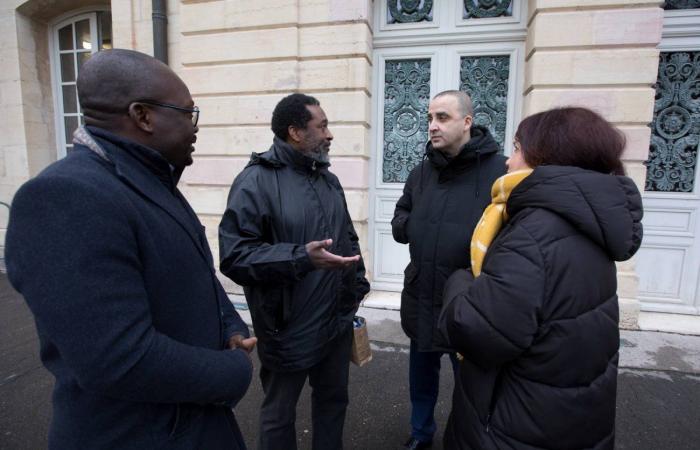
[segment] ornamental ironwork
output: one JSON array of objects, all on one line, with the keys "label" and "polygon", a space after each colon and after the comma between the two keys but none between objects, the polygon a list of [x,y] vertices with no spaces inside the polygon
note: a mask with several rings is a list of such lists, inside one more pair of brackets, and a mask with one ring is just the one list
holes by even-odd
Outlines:
[{"label": "ornamental ironwork", "polygon": [[388,8],[387,23],[391,24],[396,23],[432,22],[432,14],[433,0],[388,0],[387,4]]},{"label": "ornamental ironwork", "polygon": [[660,54],[659,72],[655,87],[656,91],[649,159],[644,163],[647,167],[646,191],[692,192],[694,183],[700,133],[700,51],[698,52],[666,52]]},{"label": "ornamental ironwork", "polygon": [[421,161],[428,134],[427,112],[430,99],[430,59],[386,61],[384,95],[384,115],[383,182],[390,183],[401,183],[405,182],[411,170]]},{"label": "ornamental ironwork", "polygon": [[463,18],[466,19],[491,18],[512,15],[512,0],[463,0],[464,7],[463,10]]},{"label": "ornamental ironwork", "polygon": [[510,59],[509,55],[499,55],[497,56],[469,56],[461,58],[460,81],[460,89],[470,95],[474,107],[473,124],[487,127],[498,143],[502,153],[504,144],[507,119],[508,93]]},{"label": "ornamental ironwork", "polygon": [[666,0],[663,5],[664,10],[674,10],[695,9],[700,8],[700,0]]}]

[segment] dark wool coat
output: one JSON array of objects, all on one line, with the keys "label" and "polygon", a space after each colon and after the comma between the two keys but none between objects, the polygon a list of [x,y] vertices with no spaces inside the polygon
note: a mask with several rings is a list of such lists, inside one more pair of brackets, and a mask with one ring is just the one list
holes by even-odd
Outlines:
[{"label": "dark wool coat", "polygon": [[445,291],[445,308],[439,324],[454,348],[464,355],[453,397],[453,408],[444,437],[445,449],[613,449],[619,339],[616,270],[615,262],[629,259],[640,247],[642,236],[642,206],[640,194],[631,179],[564,166],[541,166],[514,189],[507,203],[509,220],[488,250],[481,275],[475,280],[468,271],[460,270],[448,279]]},{"label": "dark wool coat", "polygon": [[26,300],[35,317],[41,345],[41,361],[56,378],[49,441],[50,449],[245,449],[245,445],[230,407],[244,395],[251,380],[252,364],[244,350],[223,350],[226,339],[236,333],[248,335],[247,328],[234,310],[218,280],[202,226],[176,187],[167,162],[152,150],[93,127],[91,133],[104,151],[105,159],[84,145],[76,145],[73,151],[21,187],[13,201],[6,239],[6,254],[9,279]]},{"label": "dark wool coat", "polygon": [[491,199],[490,193],[493,182],[506,172],[504,156],[497,154],[499,147],[486,128],[474,126],[471,131],[471,139],[454,159],[448,160],[428,142],[426,149],[427,159],[412,170],[405,184],[402,197],[397,202],[392,223],[393,236],[398,243],[409,243],[410,261],[405,270],[404,287],[401,298],[401,323],[406,334],[417,343],[419,351],[433,351],[447,349],[436,325],[442,305],[443,286],[446,280],[456,269],[470,266],[470,243],[473,230]]},{"label": "dark wool coat", "polygon": [[336,176],[328,171],[328,163],[321,164],[303,155],[276,137],[270,150],[261,154],[253,153],[249,164],[236,178],[230,191],[227,208],[219,228],[221,271],[244,288],[258,342],[258,353],[264,366],[273,371],[296,371],[313,367],[330,349],[327,344],[343,330],[350,328],[353,315],[369,290],[363,260],[346,270],[318,270],[313,267],[305,249],[305,243],[331,238],[333,242],[330,252],[344,256],[360,255],[358,239],[348,212],[343,190]]}]

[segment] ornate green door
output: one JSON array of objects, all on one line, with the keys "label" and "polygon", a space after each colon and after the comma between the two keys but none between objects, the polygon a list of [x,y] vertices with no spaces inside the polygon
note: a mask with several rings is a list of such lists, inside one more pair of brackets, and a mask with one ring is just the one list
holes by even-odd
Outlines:
[{"label": "ornate green door", "polygon": [[650,311],[700,314],[700,222],[697,217],[700,212],[700,179],[697,168],[698,152],[700,141],[700,50],[662,51],[660,55],[654,112],[654,118],[651,124],[651,138],[644,195],[645,209],[645,239],[637,261],[637,271],[640,277],[639,294],[642,310]]},{"label": "ornate green door", "polygon": [[700,0],[669,0],[664,2],[665,14],[660,52],[653,120],[651,124],[651,135],[645,189],[643,196],[645,209],[644,226],[645,235],[642,247],[636,259],[636,267],[639,278],[639,297],[642,311],[700,314],[700,213],[700,175],[698,171],[698,150],[700,143]]},{"label": "ornate green door", "polygon": [[[510,143],[520,112],[525,27],[523,6],[525,2],[453,0],[429,1],[384,0],[378,3],[374,60],[375,74],[374,78],[375,118],[373,126],[374,142],[370,229],[373,260],[373,285],[375,289],[399,291],[402,287],[403,271],[409,259],[407,246],[398,244],[392,238],[390,224],[395,206],[410,171],[423,160],[428,134],[427,110],[431,98],[443,90],[459,89],[469,93],[474,103],[474,123],[488,127],[505,153],[510,153]],[[490,34],[495,40],[503,40],[502,35],[521,29],[521,39],[495,43],[487,41]],[[481,30],[476,43],[474,31]]]}]

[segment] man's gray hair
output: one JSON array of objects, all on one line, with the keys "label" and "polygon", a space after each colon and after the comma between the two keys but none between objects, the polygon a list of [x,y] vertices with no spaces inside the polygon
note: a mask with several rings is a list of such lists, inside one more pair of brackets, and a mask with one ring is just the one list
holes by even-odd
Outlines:
[{"label": "man's gray hair", "polygon": [[473,110],[472,100],[468,94],[462,91],[456,90],[447,90],[439,93],[435,95],[434,99],[445,96],[451,96],[457,99],[460,111],[463,117],[469,116],[473,116],[474,111]]}]

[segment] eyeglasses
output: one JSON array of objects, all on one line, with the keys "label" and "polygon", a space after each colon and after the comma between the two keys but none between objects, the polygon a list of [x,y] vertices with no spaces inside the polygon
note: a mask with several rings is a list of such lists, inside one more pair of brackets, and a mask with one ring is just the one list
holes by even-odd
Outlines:
[{"label": "eyeglasses", "polygon": [[177,110],[193,114],[191,119],[193,126],[197,126],[200,110],[198,107],[190,108],[186,108],[164,103],[148,100],[139,100],[131,103],[141,103],[149,105],[163,107]]}]

